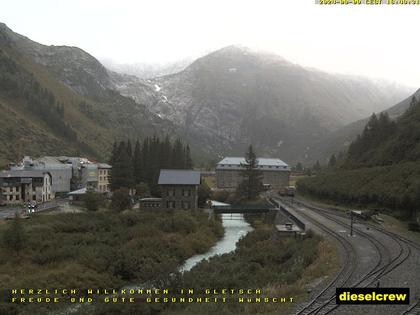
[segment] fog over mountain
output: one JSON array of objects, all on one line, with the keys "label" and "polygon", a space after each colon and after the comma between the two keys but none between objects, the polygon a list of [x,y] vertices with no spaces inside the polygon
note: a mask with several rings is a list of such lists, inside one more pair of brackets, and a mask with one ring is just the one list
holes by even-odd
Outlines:
[{"label": "fog over mountain", "polygon": [[[316,144],[336,130],[350,123],[392,106],[412,93],[409,89],[395,84],[374,81],[366,78],[333,74],[302,67],[274,54],[253,51],[245,47],[229,46],[199,58],[190,64],[185,60],[170,67],[153,70],[157,74],[172,73],[167,75],[144,79],[137,76],[150,76],[144,71],[134,69],[118,72],[108,69],[94,57],[77,47],[42,45],[14,32],[2,24],[0,28],[5,63],[15,63],[26,77],[34,76],[64,107],[64,121],[77,135],[78,142],[72,147],[83,148],[95,154],[102,155],[115,139],[129,138],[134,139],[155,134],[167,134],[182,137],[191,144],[200,161],[213,160],[225,155],[242,155],[246,147],[251,143],[255,145],[259,155],[279,157],[292,164],[300,160],[310,161],[316,149]],[[11,96],[2,90],[2,105],[10,110],[19,112],[23,119],[30,121],[25,108],[19,105],[25,89],[21,85],[18,95]],[[41,121],[36,125],[55,139],[65,140]],[[10,74],[19,86],[24,82],[15,74]],[[47,148],[38,151],[47,153]],[[24,134],[23,130],[15,135]],[[44,119],[41,113],[38,119]]]},{"label": "fog over mountain", "polygon": [[262,155],[279,156],[288,161],[309,160],[314,144],[331,132],[347,124],[389,107],[407,96],[411,90],[392,83],[380,82],[361,77],[330,74],[314,69],[308,69],[292,63],[279,56],[267,53],[256,52],[243,47],[229,46],[198,59],[184,70],[175,74],[148,80],[139,80],[127,77],[126,80],[115,80],[115,87],[124,95],[131,97],[140,103],[146,104],[150,110],[162,117],[170,120],[183,129],[186,137],[196,137],[207,151],[219,154],[241,154],[248,143],[254,143]]},{"label": "fog over mountain", "polygon": [[109,59],[100,59],[104,66],[111,70],[122,74],[126,74],[133,75],[139,78],[144,79],[158,77],[175,73],[179,72],[183,70],[195,60],[191,57],[168,63],[141,63],[125,64],[117,63]]}]

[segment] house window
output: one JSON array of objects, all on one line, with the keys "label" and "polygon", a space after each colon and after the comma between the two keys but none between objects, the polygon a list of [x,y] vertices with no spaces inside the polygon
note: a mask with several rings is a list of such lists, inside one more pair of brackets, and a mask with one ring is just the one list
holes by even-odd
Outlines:
[{"label": "house window", "polygon": [[169,208],[175,208],[175,201],[167,201],[166,207]]},{"label": "house window", "polygon": [[186,197],[187,197],[191,196],[191,192],[190,189],[183,189],[183,196]]},{"label": "house window", "polygon": [[167,194],[167,196],[175,196],[175,190],[173,189],[168,189]]},{"label": "house window", "polygon": [[186,210],[189,209],[190,209],[190,202],[184,201],[182,204],[182,208]]}]

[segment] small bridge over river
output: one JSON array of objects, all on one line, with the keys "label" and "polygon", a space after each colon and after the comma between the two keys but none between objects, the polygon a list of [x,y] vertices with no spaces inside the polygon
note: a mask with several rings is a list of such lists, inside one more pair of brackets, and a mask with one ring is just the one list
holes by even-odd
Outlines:
[{"label": "small bridge over river", "polygon": [[[234,220],[235,219],[243,219],[242,215],[249,214],[257,215],[260,214],[268,214],[271,210],[275,210],[275,206],[270,203],[266,202],[255,204],[236,204],[234,205],[217,202],[212,202],[210,213],[210,217],[212,217],[216,214],[231,214],[230,219]],[[224,216],[223,219],[229,219],[229,216]]]},{"label": "small bridge over river", "polygon": [[212,206],[212,207],[214,214],[256,214],[267,213],[271,210],[275,210],[275,207],[269,204],[262,204],[260,205],[218,205]]}]

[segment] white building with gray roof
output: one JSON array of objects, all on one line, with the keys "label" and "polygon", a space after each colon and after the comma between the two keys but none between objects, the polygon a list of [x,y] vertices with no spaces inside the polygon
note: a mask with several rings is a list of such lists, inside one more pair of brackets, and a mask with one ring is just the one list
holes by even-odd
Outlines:
[{"label": "white building with gray roof", "polygon": [[[241,172],[245,169],[243,165],[246,164],[245,157],[226,157],[218,163],[216,167],[216,179],[217,187],[223,189],[236,189],[239,184],[243,179]],[[277,158],[258,158],[258,168],[262,171],[263,177],[263,184],[275,189],[277,189],[289,186],[290,168],[285,162]]]}]

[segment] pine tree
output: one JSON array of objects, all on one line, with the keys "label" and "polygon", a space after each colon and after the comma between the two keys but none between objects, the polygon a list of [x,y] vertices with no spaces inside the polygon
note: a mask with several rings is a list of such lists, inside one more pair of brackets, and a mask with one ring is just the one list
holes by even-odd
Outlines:
[{"label": "pine tree", "polygon": [[248,200],[252,200],[258,198],[259,194],[263,189],[262,180],[262,173],[258,166],[258,161],[255,153],[253,149],[252,145],[250,145],[247,154],[246,152],[245,163],[240,165],[245,169],[240,173],[243,179],[238,186],[237,193],[240,197],[246,198]]},{"label": "pine tree", "polygon": [[181,141],[179,138],[175,140],[174,146],[172,152],[172,167],[176,169],[181,169],[185,168],[185,158],[183,146]]},{"label": "pine tree", "polygon": [[319,172],[321,170],[321,166],[318,160],[317,160],[313,167],[313,169],[315,172]]},{"label": "pine tree", "polygon": [[112,150],[111,151],[111,155],[108,162],[109,162],[110,165],[114,165],[114,163],[115,163],[118,152],[118,145],[116,139],[113,144]]},{"label": "pine tree", "polygon": [[133,160],[134,176],[134,180],[136,184],[138,184],[143,181],[142,180],[143,176],[142,171],[142,162],[141,145],[139,140],[137,140],[135,144],[135,147],[133,155]]},{"label": "pine tree", "polygon": [[335,155],[333,154],[330,158],[328,164],[329,167],[332,168],[336,166],[337,162]]},{"label": "pine tree", "polygon": [[127,144],[123,141],[121,141],[118,147],[116,157],[114,162],[111,174],[111,188],[114,190],[118,189],[122,187],[131,188],[134,186],[134,169],[132,163],[132,157],[127,154],[129,152],[128,143]]},{"label": "pine tree", "polygon": [[190,148],[189,145],[187,145],[185,151],[185,169],[192,169],[193,167],[193,162],[191,156]]}]

